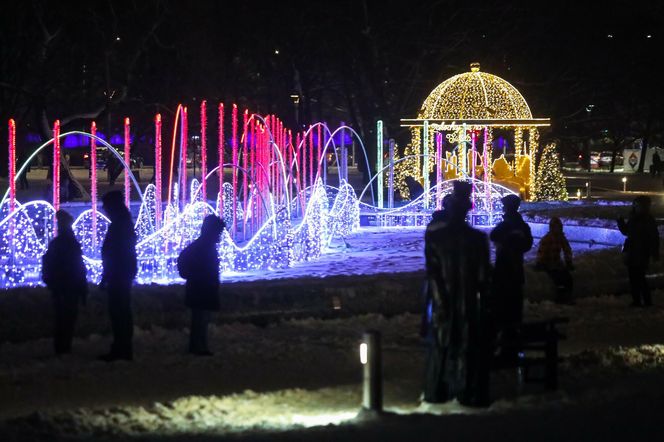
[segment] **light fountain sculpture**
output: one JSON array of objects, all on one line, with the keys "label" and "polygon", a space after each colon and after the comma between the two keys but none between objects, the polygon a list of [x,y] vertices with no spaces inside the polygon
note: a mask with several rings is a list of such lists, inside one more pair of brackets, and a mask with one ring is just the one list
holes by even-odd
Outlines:
[{"label": "light fountain sculpture", "polygon": [[[73,225],[75,235],[81,243],[90,282],[99,282],[101,272],[100,249],[110,220],[97,209],[96,147],[103,147],[118,159],[125,171],[124,195],[129,204],[132,182],[138,199],[135,229],[138,239],[139,272],[137,278],[138,283],[167,283],[179,281],[176,263],[180,251],[199,234],[203,218],[210,213],[222,214],[228,226],[218,247],[222,272],[240,272],[291,266],[295,262],[316,259],[335,237],[346,236],[359,227],[359,202],[352,187],[340,175],[338,188],[323,185],[321,162],[329,150],[335,153],[334,134],[322,122],[295,136],[295,145],[292,134],[275,115],[263,117],[245,110],[239,122],[237,105],[232,106],[230,124],[225,119],[224,105],[219,103],[218,165],[209,171],[207,149],[207,102],[202,102],[200,112],[201,119],[202,177],[189,180],[187,173],[187,108],[180,105],[176,113],[170,155],[170,170],[162,172],[162,117],[155,116],[155,183],[141,189],[130,168],[130,143],[129,118],[124,120],[124,150],[123,155],[96,134],[97,128],[93,122],[90,133],[75,131],[60,133],[59,121],[53,125],[54,138],[37,148],[21,167],[16,171],[16,123],[10,119],[9,143],[10,185],[0,203],[0,288],[39,284],[42,255],[55,232],[54,215],[59,205],[59,167],[55,168],[52,201],[32,201],[21,204],[16,198],[15,182],[33,158],[44,149],[53,145],[53,165],[61,162],[60,140],[70,135],[80,135],[90,139],[91,159],[91,207],[78,215]],[[207,197],[208,181],[217,173],[221,190],[211,204]],[[231,163],[224,163],[225,130],[230,129]],[[162,174],[167,178],[167,199],[162,202]],[[231,180],[224,180],[224,169],[230,169]]]}]

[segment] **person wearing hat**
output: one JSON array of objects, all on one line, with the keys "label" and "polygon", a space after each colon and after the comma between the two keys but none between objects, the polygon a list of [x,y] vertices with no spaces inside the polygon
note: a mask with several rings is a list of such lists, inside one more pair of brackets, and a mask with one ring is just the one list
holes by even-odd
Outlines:
[{"label": "person wearing hat", "polygon": [[106,289],[108,298],[108,307],[113,337],[110,352],[99,357],[108,363],[118,359],[133,360],[132,340],[133,336],[133,322],[131,304],[131,287],[137,272],[136,237],[130,212],[124,203],[124,197],[121,191],[112,191],[105,194],[102,199],[103,208],[111,221],[101,249],[103,269],[100,287]]},{"label": "person wearing hat", "polygon": [[200,236],[185,248],[178,257],[178,270],[180,274],[186,281],[185,303],[191,310],[191,319],[189,353],[200,356],[212,356],[208,344],[208,326],[212,311],[218,311],[220,307],[219,294],[219,258],[217,248],[225,225],[222,219],[214,215],[209,215],[203,220]]},{"label": "person wearing hat", "polygon": [[427,279],[431,292],[431,337],[427,362],[423,397],[426,402],[443,402],[457,398],[463,405],[478,406],[489,406],[489,364],[490,348],[488,344],[485,307],[488,303],[486,297],[489,293],[490,270],[489,249],[486,235],[468,225],[465,220],[467,213],[471,207],[470,194],[472,189],[469,183],[457,181],[446,212],[446,220],[427,233],[425,247]]},{"label": "person wearing hat", "polygon": [[[523,220],[518,211],[521,200],[517,195],[510,194],[501,199],[503,206],[503,220],[491,231],[490,238],[495,245],[496,251],[495,265],[492,280],[496,325],[499,329],[503,328],[507,338],[514,332],[514,327],[522,324],[523,308],[523,285],[525,281],[523,263],[523,255],[532,248],[533,240],[530,228]],[[502,356],[509,358],[516,358],[517,353],[515,349],[503,349]]]},{"label": "person wearing hat", "polygon": [[650,290],[646,278],[646,273],[651,260],[659,261],[659,235],[655,220],[650,213],[651,199],[647,196],[639,196],[633,200],[631,215],[627,221],[621,216],[618,220],[618,228],[626,237],[622,252],[628,273],[632,297],[632,306],[652,306],[652,300]]},{"label": "person wearing hat", "polygon": [[81,247],[74,234],[72,227],[73,219],[71,215],[63,209],[56,212],[57,236],[49,242],[48,248],[42,259],[42,279],[51,292],[54,305],[54,347],[56,355],[67,354],[71,352],[72,343],[78,312],[78,303],[85,304],[87,292],[86,269],[83,261]]}]

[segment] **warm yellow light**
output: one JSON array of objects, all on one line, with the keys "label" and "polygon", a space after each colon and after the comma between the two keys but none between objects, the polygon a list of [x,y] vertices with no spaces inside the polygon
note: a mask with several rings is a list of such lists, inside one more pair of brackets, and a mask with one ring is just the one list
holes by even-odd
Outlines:
[{"label": "warm yellow light", "polygon": [[436,87],[425,100],[417,118],[450,120],[463,119],[533,119],[532,114],[525,100],[516,88],[500,77],[480,71],[480,63],[472,63],[471,71],[451,77]]}]

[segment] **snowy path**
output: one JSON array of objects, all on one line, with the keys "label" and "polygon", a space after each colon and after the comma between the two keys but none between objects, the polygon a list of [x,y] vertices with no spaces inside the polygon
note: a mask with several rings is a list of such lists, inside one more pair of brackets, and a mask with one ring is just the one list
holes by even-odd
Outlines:
[{"label": "snowy path", "polygon": [[[260,430],[276,430],[341,422],[353,417],[360,403],[360,368],[356,346],[362,331],[370,327],[382,331],[385,350],[386,407],[397,413],[427,412],[436,414],[469,413],[462,408],[450,404],[427,409],[417,407],[425,353],[417,335],[419,316],[405,314],[390,318],[374,315],[332,320],[293,320],[262,327],[237,324],[213,327],[211,339],[216,356],[202,359],[185,356],[186,330],[137,330],[135,341],[137,361],[106,364],[94,361],[94,356],[107,349],[108,337],[95,335],[75,341],[75,355],[61,359],[51,357],[51,341],[39,340],[15,344],[3,344],[0,348],[0,419],[24,416],[38,409],[41,413],[9,422],[4,430],[8,435],[23,432],[66,435],[176,435],[190,432],[220,434]],[[661,401],[661,390],[648,391],[647,376],[661,382],[664,365],[664,308],[630,309],[625,296],[581,299],[576,307],[561,307],[547,302],[527,305],[526,316],[533,319],[565,315],[572,319],[566,330],[569,340],[562,343],[562,353],[569,356],[561,375],[561,392],[544,394],[535,386],[520,398],[514,398],[514,372],[504,371],[493,375],[494,397],[503,398],[482,414],[490,424],[495,414],[511,416],[538,410],[555,410],[593,403],[601,407],[620,402],[637,390],[644,403]],[[395,417],[383,423],[388,428],[401,422],[407,424],[413,420]],[[664,305],[664,292],[655,294],[655,304]],[[351,431],[347,426],[333,431]]]}]

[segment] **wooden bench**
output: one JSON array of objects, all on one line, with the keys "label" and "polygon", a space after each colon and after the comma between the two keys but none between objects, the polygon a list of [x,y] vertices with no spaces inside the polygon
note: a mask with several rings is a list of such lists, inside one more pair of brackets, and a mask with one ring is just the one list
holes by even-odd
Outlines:
[{"label": "wooden bench", "polygon": [[[516,349],[518,356],[516,360],[502,366],[502,368],[507,366],[517,368],[520,388],[524,382],[536,382],[543,383],[546,388],[554,390],[558,388],[558,341],[567,337],[557,329],[557,325],[568,323],[569,318],[554,318],[549,320],[527,322],[511,327],[503,327],[509,337],[505,337],[505,333],[496,343],[499,347]],[[538,377],[532,376],[531,372],[533,367],[543,367],[543,376]],[[531,353],[539,353],[534,355]]]}]

